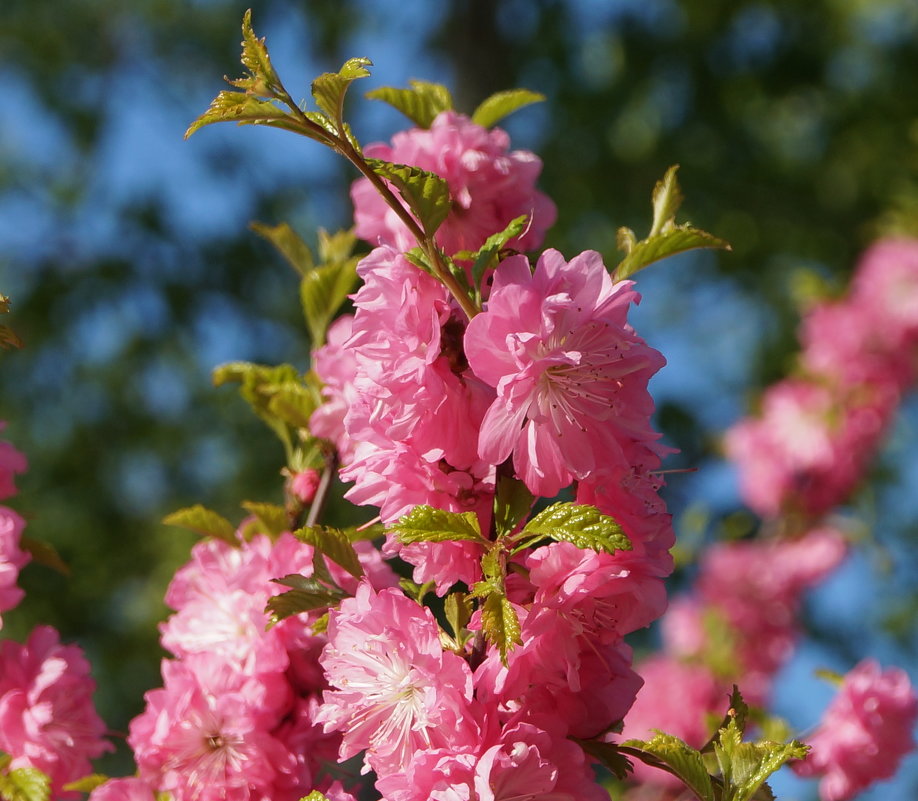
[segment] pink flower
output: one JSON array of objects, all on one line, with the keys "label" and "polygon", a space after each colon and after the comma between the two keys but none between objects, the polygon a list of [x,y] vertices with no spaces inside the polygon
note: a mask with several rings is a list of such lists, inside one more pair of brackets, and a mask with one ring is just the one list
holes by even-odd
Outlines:
[{"label": "pink flower", "polygon": [[[27,461],[25,456],[6,441],[0,441],[0,499],[5,499],[17,493],[14,481],[15,474],[24,473],[27,468]],[[0,420],[0,431],[5,427],[6,423]]]},{"label": "pink flower", "polygon": [[851,299],[854,304],[863,305],[873,316],[876,326],[875,335],[885,341],[890,351],[912,347],[918,340],[918,239],[899,238],[879,241],[864,253],[858,266],[851,288]]},{"label": "pink flower", "polygon": [[639,299],[628,281],[613,285],[598,253],[587,251],[566,263],[559,252],[550,249],[540,257],[534,276],[525,257],[509,257],[498,266],[487,308],[470,322],[465,337],[465,350],[471,368],[480,379],[497,390],[497,397],[486,413],[478,440],[480,458],[497,466],[512,454],[517,474],[534,494],[550,497],[576,479],[586,479],[601,468],[630,467],[624,448],[633,441],[649,443],[658,438],[648,422],[654,406],[646,387],[649,378],[665,363],[663,357],[637,337],[627,322],[628,306]]},{"label": "pink flower", "polygon": [[[243,801],[279,797],[294,801],[312,781],[307,766],[271,734],[280,723],[290,704],[289,689],[281,676],[247,677],[234,670],[219,658],[201,654],[182,661],[164,661],[163,666],[164,687],[146,693],[147,709],[131,722],[128,743],[134,751],[140,777],[152,786],[171,793],[177,801]],[[281,788],[288,788],[287,793],[274,793]]]},{"label": "pink flower", "polygon": [[807,741],[812,750],[804,761],[794,763],[793,767],[799,775],[820,777],[819,791],[822,801],[845,801],[877,781],[893,776],[902,758],[914,748],[913,729],[918,718],[918,698],[905,672],[894,667],[883,672],[874,660],[864,660],[845,676],[841,689],[826,711],[819,727]]},{"label": "pink flower", "polygon": [[328,328],[326,344],[312,353],[313,369],[323,383],[322,394],[325,402],[314,411],[310,419],[310,431],[314,435],[335,443],[342,463],[346,464],[352,459],[353,445],[346,433],[344,423],[347,412],[357,398],[354,382],[358,368],[354,353],[345,345],[352,333],[353,315],[343,315]]},{"label": "pink flower", "polygon": [[475,769],[476,801],[515,801],[520,798],[538,801],[605,801],[609,794],[596,781],[589,763],[581,748],[569,740],[552,736],[547,732],[527,723],[518,723],[507,727],[502,735],[500,743],[486,750],[479,759]]},{"label": "pink flower", "polygon": [[[19,515],[10,509],[0,506],[0,613],[10,610],[18,605],[24,595],[24,591],[16,585],[19,572],[32,557],[20,547],[20,541],[25,522]],[[0,616],[0,630],[3,624],[2,616]]]},{"label": "pink flower", "polygon": [[801,511],[812,516],[820,515],[844,500],[852,492],[874,454],[899,401],[899,393],[894,385],[876,382],[847,389],[800,379],[787,379],[769,387],[763,398],[761,417],[742,420],[727,432],[725,439],[727,454],[739,466],[741,490],[744,500],[760,515],[772,517],[789,510]]},{"label": "pink flower", "polygon": [[111,779],[96,788],[90,793],[88,801],[155,801],[154,789],[148,784],[139,778],[131,777]]},{"label": "pink flower", "polygon": [[344,422],[348,438],[355,445],[340,476],[355,483],[345,496],[357,505],[378,505],[384,524],[393,521],[420,503],[453,511],[478,510],[488,515],[493,489],[493,469],[478,457],[476,441],[480,423],[493,394],[467,370],[461,350],[462,323],[454,316],[445,287],[389,248],[377,248],[357,266],[365,282],[353,299],[357,310],[346,349],[357,362],[353,398]]},{"label": "pink flower", "polygon": [[[437,242],[449,256],[463,250],[475,251],[483,245],[487,237],[502,230],[516,217],[529,214],[530,222],[523,234],[510,242],[510,247],[522,250],[536,249],[541,242],[545,231],[556,219],[555,205],[534,187],[541,169],[541,161],[529,151],[509,151],[509,137],[500,129],[487,130],[460,114],[447,110],[439,115],[428,130],[414,128],[394,135],[391,146],[379,143],[364,148],[366,156],[422,168],[444,178],[449,186],[452,203],[452,211],[435,235]],[[357,235],[373,245],[384,244],[405,252],[417,245],[406,228],[367,179],[359,179],[351,188]]]},{"label": "pink flower", "polygon": [[52,780],[52,795],[75,798],[76,794],[61,794],[62,786],[91,772],[90,760],[114,749],[104,738],[106,727],[96,712],[91,699],[96,686],[89,673],[89,666],[80,648],[75,645],[61,645],[57,631],[47,626],[35,627],[24,646],[9,640],[0,642],[0,750],[12,755],[11,768],[33,767],[45,772]]},{"label": "pink flower", "polygon": [[472,700],[471,673],[465,661],[455,654],[441,650],[439,628],[431,612],[392,588],[377,594],[364,582],[358,589],[356,597],[344,600],[337,611],[331,612],[328,630],[329,643],[320,659],[332,689],[324,693],[324,704],[316,716],[328,731],[340,730],[344,735],[339,758],[346,759],[366,749],[366,767],[384,775],[404,769],[414,752],[463,743],[476,736],[469,708]]},{"label": "pink flower", "polygon": [[633,564],[642,563],[641,570],[651,575],[666,577],[673,571],[673,561],[670,551],[675,542],[672,517],[667,511],[666,505],[659,493],[665,482],[658,472],[661,462],[658,452],[662,449],[655,442],[652,448],[645,443],[635,442],[626,445],[623,450],[629,464],[599,471],[577,483],[577,503],[596,506],[601,512],[614,518],[621,526],[633,546],[627,557]]},{"label": "pink flower", "polygon": [[290,490],[297,499],[305,504],[311,504],[314,498],[320,482],[320,476],[319,472],[313,469],[307,469],[294,474],[291,478],[289,484]]}]

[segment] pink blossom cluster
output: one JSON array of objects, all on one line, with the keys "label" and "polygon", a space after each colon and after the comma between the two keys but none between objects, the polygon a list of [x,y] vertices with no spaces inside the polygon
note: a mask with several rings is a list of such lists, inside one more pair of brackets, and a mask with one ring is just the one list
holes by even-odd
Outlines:
[{"label": "pink blossom cluster", "polygon": [[[339,737],[323,733],[316,718],[325,682],[316,661],[326,637],[311,632],[319,613],[287,618],[268,629],[267,600],[286,589],[271,580],[291,574],[312,575],[314,549],[285,532],[273,541],[263,533],[233,545],[219,540],[202,541],[194,547],[191,561],[177,572],[167,591],[166,601],[176,612],[161,626],[162,642],[174,658],[163,661],[163,687],[146,693],[146,710],[131,722],[128,742],[134,752],[140,778],[149,790],[168,791],[176,801],[217,799],[295,801],[319,784],[318,768],[336,754]],[[380,588],[394,584],[396,578],[371,544],[358,544],[359,556],[369,582]],[[358,581],[334,564],[328,565],[337,584],[353,593]]]},{"label": "pink blossom cluster", "polygon": [[[364,770],[376,771],[377,787],[388,801],[419,801],[461,798],[482,801],[507,801],[518,798],[559,799],[604,799],[606,793],[596,784],[586,755],[568,736],[593,736],[624,715],[641,680],[629,669],[630,654],[612,628],[589,648],[588,641],[596,634],[604,601],[591,598],[589,589],[566,596],[568,618],[560,630],[542,623],[544,637],[524,626],[523,641],[535,644],[529,653],[513,651],[507,668],[490,652],[475,670],[467,653],[443,649],[438,625],[430,611],[393,589],[377,593],[364,583],[353,599],[347,599],[330,615],[329,642],[320,660],[332,686],[318,715],[329,732],[342,732],[341,760],[364,752]],[[559,621],[564,615],[544,601],[533,607],[530,620],[541,612]],[[547,663],[548,651],[560,647],[563,652]],[[636,624],[633,618],[619,627]]]},{"label": "pink blossom cluster", "polygon": [[[32,631],[25,644],[8,640],[0,641],[0,751],[10,756],[9,769],[30,768],[40,770],[49,777],[54,797],[77,798],[77,794],[63,792],[63,786],[91,772],[91,760],[114,748],[105,738],[106,727],[96,712],[92,700],[95,684],[90,675],[89,665],[79,646],[61,644],[58,632],[50,626],[39,626]],[[8,507],[0,506],[0,611],[7,611],[18,605],[25,593],[16,585],[19,571],[31,558],[21,547],[21,536],[26,523],[22,517]],[[26,471],[26,457],[4,440],[0,445],[0,499],[16,494],[14,475]]]},{"label": "pink blossom cluster", "polygon": [[804,317],[801,333],[800,375],[778,382],[765,392],[760,416],[741,421],[728,432],[725,443],[728,455],[739,466],[742,495],[749,506],[762,516],[773,517],[786,512],[799,512],[815,518],[844,501],[858,483],[877,448],[904,391],[916,378],[918,327],[918,240],[895,239],[878,242],[862,256],[846,298],[814,305]]},{"label": "pink blossom cluster", "polygon": [[[613,282],[599,254],[589,251],[568,259],[548,249],[532,263],[522,254],[501,259],[483,290],[485,305],[470,321],[438,279],[419,269],[402,251],[417,245],[362,181],[354,189],[358,234],[380,245],[357,264],[362,284],[353,297],[354,313],[337,321],[312,361],[326,401],[311,417],[311,432],[336,446],[352,503],[378,507],[382,523],[392,525],[418,505],[476,514],[482,540],[403,543],[390,534],[383,552],[412,564],[416,583],[432,582],[438,595],[472,587],[482,579],[482,558],[495,533],[492,509],[500,476],[517,479],[534,498],[552,498],[564,489],[617,520],[632,546],[609,554],[560,541],[506,553],[506,601],[520,627],[518,642],[505,654],[484,635],[486,608],[477,610],[468,625],[471,639],[449,643],[431,612],[396,589],[377,590],[365,581],[330,614],[327,643],[320,660],[329,685],[316,717],[329,736],[340,736],[339,759],[361,756],[387,801],[606,798],[594,778],[590,760],[571,738],[600,737],[625,716],[640,685],[625,636],[659,618],[667,604],[663,580],[672,570],[673,525],[659,494],[661,459],[667,452],[649,421],[654,408],[647,382],[665,362],[628,324],[628,311],[639,299],[631,281]],[[519,153],[507,158],[505,136],[447,112],[427,131],[411,130],[369,153],[437,172],[449,185],[454,206],[437,237],[446,253],[477,248],[519,214],[533,215],[527,231],[512,247],[534,248],[554,216],[553,206],[532,188],[539,162]]]},{"label": "pink blossom cluster", "polygon": [[[467,116],[451,111],[444,111],[434,119],[429,129],[417,128],[395,134],[391,145],[376,143],[364,148],[365,156],[424,169],[443,178],[449,186],[452,211],[435,235],[437,243],[449,256],[464,251],[477,251],[489,236],[503,230],[516,216],[529,215],[529,227],[509,245],[523,251],[536,249],[556,217],[555,203],[534,187],[542,167],[540,159],[529,151],[509,150],[509,136],[499,128],[489,130],[472,122]],[[361,179],[352,186],[351,195],[354,204],[356,235],[374,246],[384,244],[404,253],[418,245],[396,213],[387,205],[368,179]]]},{"label": "pink blossom cluster", "polygon": [[865,660],[846,674],[839,692],[825,712],[817,730],[807,739],[812,750],[805,761],[794,763],[795,771],[802,776],[820,778],[819,790],[821,801],[845,801],[877,781],[892,777],[904,756],[916,747],[913,732],[918,716],[918,697],[906,673],[897,667],[883,671],[875,660]]},{"label": "pink blossom cluster", "polygon": [[[567,262],[556,250],[545,251],[533,271],[524,256],[512,256],[499,263],[485,310],[464,324],[442,285],[390,248],[377,248],[357,267],[364,283],[354,297],[355,316],[346,318],[314,359],[329,401],[312,416],[313,429],[338,445],[344,464],[340,477],[354,484],[345,496],[358,505],[378,505],[383,523],[393,522],[421,503],[450,511],[476,511],[484,529],[489,523],[497,470],[503,464],[536,496],[550,497],[575,484],[579,500],[611,513],[626,526],[647,569],[665,577],[671,569],[668,552],[672,544],[671,522],[657,495],[662,482],[655,474],[664,451],[649,421],[654,406],[646,385],[665,360],[627,324],[628,308],[639,299],[630,282],[613,283],[599,255],[588,251]],[[424,543],[403,547],[391,541],[387,549],[415,565],[417,582],[435,581],[441,594],[457,581],[476,581],[481,550],[466,543],[447,543],[432,549]]]}]

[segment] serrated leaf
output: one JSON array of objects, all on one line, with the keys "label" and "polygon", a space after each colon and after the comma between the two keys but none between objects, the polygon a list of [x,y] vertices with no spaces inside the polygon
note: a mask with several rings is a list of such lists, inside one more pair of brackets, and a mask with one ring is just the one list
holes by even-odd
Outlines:
[{"label": "serrated leaf", "polygon": [[104,774],[90,774],[79,779],[68,783],[63,786],[63,790],[87,793],[89,793],[109,780],[110,777]]},{"label": "serrated leaf", "polygon": [[[620,748],[624,753],[641,758],[646,754],[659,761],[686,784],[702,801],[714,801],[714,788],[701,754],[677,737],[659,732],[651,741],[629,740],[621,744]],[[654,761],[642,760],[652,765]]]},{"label": "serrated leaf", "polygon": [[652,194],[653,216],[653,222],[649,238],[662,233],[667,225],[674,223],[675,216],[684,199],[683,195],[676,176],[680,165],[672,165],[667,170],[663,178],[656,183]]},{"label": "serrated leaf", "polygon": [[258,38],[253,30],[251,8],[244,13],[242,25],[243,38],[241,60],[243,65],[250,73],[251,83],[247,78],[233,83],[253,93],[268,96],[275,90],[281,87],[280,79],[273,66],[263,38]]},{"label": "serrated leaf", "polygon": [[488,642],[497,648],[502,662],[507,665],[507,655],[514,645],[522,644],[520,623],[516,612],[511,603],[503,593],[494,592],[487,596],[482,606],[481,615],[482,630]]},{"label": "serrated leaf", "polygon": [[809,748],[798,741],[780,743],[768,741],[742,742],[742,735],[735,719],[721,730],[719,739],[714,745],[714,752],[721,770],[724,783],[723,801],[751,801],[768,777],[790,760],[805,758]]},{"label": "serrated leaf", "polygon": [[255,516],[266,533],[275,537],[289,529],[289,523],[287,513],[284,507],[274,504],[262,502],[243,501],[241,505],[246,511]]},{"label": "serrated leaf", "polygon": [[376,524],[345,528],[344,531],[352,543],[363,541],[372,541],[385,535],[385,527],[379,523]]},{"label": "serrated leaf", "polygon": [[472,616],[472,604],[469,596],[461,592],[452,592],[444,600],[444,613],[453,633],[453,637],[457,644],[461,644],[464,630],[465,630]]},{"label": "serrated leaf", "polygon": [[26,767],[13,770],[6,774],[0,774],[0,797],[5,801],[49,801],[51,794],[51,784],[50,779],[46,774],[35,768]]},{"label": "serrated leaf", "polygon": [[636,243],[628,254],[615,269],[614,274],[616,280],[624,280],[640,270],[653,263],[677,254],[696,249],[718,249],[731,250],[729,242],[687,224],[676,227],[669,231]]},{"label": "serrated leaf", "polygon": [[729,706],[721,722],[716,728],[715,733],[705,745],[700,750],[703,754],[712,750],[715,743],[723,731],[733,723],[740,736],[744,733],[749,712],[749,708],[743,698],[738,686],[734,683],[729,699]]},{"label": "serrated leaf", "polygon": [[315,267],[311,250],[299,235],[285,221],[273,227],[253,220],[248,227],[272,244],[287,261],[300,275],[304,275]]},{"label": "serrated leaf", "polygon": [[411,510],[408,514],[403,516],[392,526],[387,531],[397,537],[401,543],[459,541],[486,542],[481,534],[477,515],[473,512],[458,513],[445,511],[424,505],[420,505]]},{"label": "serrated leaf", "polygon": [[356,271],[357,258],[342,262],[326,264],[316,268],[305,275],[301,281],[300,294],[303,311],[314,349],[320,346],[324,343],[328,327],[338,310],[357,284],[358,278]]},{"label": "serrated leaf", "polygon": [[292,588],[290,591],[274,596],[268,599],[265,611],[269,618],[269,625],[272,626],[284,619],[293,615],[334,606],[347,596],[339,589],[329,587],[312,578],[296,574],[273,580],[277,583]]},{"label": "serrated leaf", "polygon": [[363,569],[353,545],[347,533],[339,529],[323,526],[312,526],[298,529],[292,533],[301,541],[311,545],[324,555],[333,561],[357,579],[361,578],[363,574]]},{"label": "serrated leaf", "polygon": [[502,119],[519,109],[528,105],[546,100],[545,96],[539,93],[524,89],[515,89],[495,93],[483,101],[472,114],[472,121],[486,128],[490,128]]},{"label": "serrated leaf", "polygon": [[233,362],[215,368],[212,374],[215,387],[234,381],[241,384],[239,391],[243,398],[250,404],[257,415],[276,433],[283,443],[287,452],[288,463],[293,459],[293,451],[291,433],[287,427],[305,428],[315,402],[314,395],[305,384],[298,370],[290,365],[267,366],[244,362]]},{"label": "serrated leaf", "polygon": [[624,782],[633,771],[632,761],[620,751],[615,744],[594,740],[584,740],[572,738],[587,754],[597,760],[614,774],[620,780]]},{"label": "serrated leaf", "polygon": [[603,514],[593,506],[564,502],[553,504],[531,519],[524,527],[521,533],[533,537],[547,537],[560,542],[569,542],[580,548],[614,553],[619,550],[631,550],[631,544],[621,527],[612,517]]},{"label": "serrated leaf", "polygon": [[524,230],[529,219],[528,215],[522,215],[513,219],[504,230],[488,237],[481,249],[469,257],[473,260],[471,271],[472,281],[480,299],[482,293],[481,288],[482,282],[489,268],[496,265],[500,252],[510,240],[520,235]]},{"label": "serrated leaf", "polygon": [[412,80],[410,84],[411,88],[403,89],[392,87],[382,87],[366,93],[366,98],[384,101],[394,107],[421,128],[429,128],[436,117],[442,112],[453,108],[453,102],[449,90],[441,84]]},{"label": "serrated leaf", "polygon": [[172,512],[161,520],[163,524],[176,526],[190,530],[200,535],[212,537],[228,543],[235,547],[239,546],[235,527],[225,518],[218,513],[199,504]]},{"label": "serrated leaf", "polygon": [[528,514],[534,501],[534,496],[528,490],[523,482],[508,476],[501,476],[498,480],[494,503],[494,515],[497,534],[501,536],[512,532],[523,518]]},{"label": "serrated leaf", "polygon": [[338,73],[325,73],[317,77],[312,83],[311,90],[317,105],[335,125],[336,131],[340,134],[343,123],[343,107],[344,99],[350,85],[354,80],[365,77],[369,77],[370,73],[367,67],[372,65],[372,61],[367,58],[354,58],[347,60]]},{"label": "serrated leaf", "polygon": [[65,576],[69,576],[71,572],[70,568],[63,560],[53,545],[44,541],[38,540],[23,534],[20,539],[20,547],[31,555],[33,562],[49,568]]},{"label": "serrated leaf", "polygon": [[447,182],[437,175],[413,166],[398,164],[377,159],[367,158],[366,162],[374,172],[391,183],[417,218],[426,235],[431,238],[450,212],[451,204],[449,189]]},{"label": "serrated leaf", "polygon": [[297,126],[288,113],[270,101],[261,100],[251,95],[239,92],[224,90],[215,97],[206,111],[192,122],[184,134],[186,140],[198,130],[207,125],[219,122],[235,122],[241,125],[248,124],[257,124],[281,128],[308,135],[304,129]]}]

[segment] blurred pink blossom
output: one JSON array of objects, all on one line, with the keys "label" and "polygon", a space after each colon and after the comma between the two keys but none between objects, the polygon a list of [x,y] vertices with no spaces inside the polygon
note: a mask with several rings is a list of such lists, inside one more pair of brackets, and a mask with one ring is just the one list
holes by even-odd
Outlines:
[{"label": "blurred pink blossom", "polygon": [[864,660],[847,674],[838,693],[827,709],[816,732],[806,739],[812,750],[806,759],[793,765],[799,776],[820,777],[819,792],[822,801],[845,801],[877,781],[892,777],[903,757],[914,749],[913,729],[918,718],[918,699],[906,673],[897,667],[883,671],[875,660]]},{"label": "blurred pink blossom", "polygon": [[105,738],[106,726],[96,713],[92,700],[95,684],[90,675],[90,667],[81,649],[75,645],[62,645],[57,631],[49,626],[39,626],[34,629],[24,645],[8,640],[0,642],[0,749],[12,757],[11,768],[34,767],[51,777],[53,797],[78,798],[76,793],[62,793],[61,786],[91,773],[91,760],[114,748]]}]

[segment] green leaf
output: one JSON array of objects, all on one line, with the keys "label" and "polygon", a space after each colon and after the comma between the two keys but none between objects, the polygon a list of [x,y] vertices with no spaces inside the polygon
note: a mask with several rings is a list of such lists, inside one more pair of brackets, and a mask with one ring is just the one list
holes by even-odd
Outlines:
[{"label": "green leaf", "polygon": [[265,610],[269,618],[269,626],[273,626],[280,621],[293,615],[334,606],[347,596],[339,589],[329,587],[321,583],[314,578],[297,575],[291,575],[274,581],[285,586],[292,587],[290,591],[269,598]]},{"label": "green leaf", "polygon": [[653,222],[649,237],[653,237],[663,232],[666,225],[674,223],[675,216],[684,199],[676,177],[680,165],[672,165],[667,170],[663,178],[656,183],[652,194],[653,216]]},{"label": "green leaf", "polygon": [[594,740],[583,740],[576,738],[571,738],[590,756],[597,760],[614,774],[620,780],[624,782],[633,771],[633,765],[631,760],[621,752],[615,744]]},{"label": "green leaf", "polygon": [[290,528],[287,512],[284,507],[269,503],[261,502],[243,501],[241,505],[246,511],[255,516],[265,532],[274,538]]},{"label": "green leaf", "polygon": [[356,271],[357,258],[352,258],[345,261],[325,264],[308,272],[301,281],[300,294],[303,311],[314,349],[324,344],[327,329],[338,310],[356,286],[358,279]]},{"label": "green leaf", "polygon": [[318,106],[334,123],[338,133],[342,133],[343,123],[343,105],[345,96],[350,85],[354,80],[365,77],[369,77],[370,73],[367,67],[372,66],[371,60],[367,58],[352,58],[347,61],[337,73],[325,73],[316,78],[312,83],[312,94]]},{"label": "green leaf", "polygon": [[703,754],[711,751],[722,730],[734,722],[741,735],[745,731],[746,723],[749,716],[749,709],[740,692],[738,686],[734,684],[729,699],[729,707],[721,722],[716,728],[715,733],[705,745],[700,749]]},{"label": "green leaf", "polygon": [[270,392],[267,405],[267,413],[272,417],[294,428],[309,430],[311,416],[320,403],[320,397],[304,384],[299,378],[296,382],[287,382],[274,386]]},{"label": "green leaf", "polygon": [[[656,766],[654,760],[658,760],[680,779],[703,801],[714,801],[714,790],[711,778],[704,763],[701,753],[687,745],[684,741],[674,736],[659,732],[651,741],[629,740],[621,744],[620,748],[626,755],[638,757],[648,764]],[[650,755],[651,759],[644,759],[645,755]]]},{"label": "green leaf", "polygon": [[474,260],[471,272],[474,285],[480,294],[481,282],[488,268],[496,264],[499,254],[509,241],[522,233],[529,218],[526,214],[513,219],[503,231],[489,236],[480,250],[473,256]]},{"label": "green leaf", "polygon": [[49,801],[51,794],[50,778],[44,773],[34,768],[26,767],[13,770],[6,774],[0,774],[0,798],[4,801]]},{"label": "green leaf", "polygon": [[361,578],[363,574],[363,569],[351,540],[346,532],[339,529],[322,526],[312,526],[299,529],[293,532],[297,539],[312,546],[356,578]]},{"label": "green leaf", "polygon": [[358,239],[353,229],[341,229],[330,235],[324,228],[318,228],[318,250],[321,264],[344,262],[351,258]]},{"label": "green leaf", "polygon": [[468,541],[486,544],[481,534],[477,515],[473,512],[454,513],[421,504],[410,511],[388,529],[388,533],[394,534],[403,545],[418,542]]},{"label": "green leaf", "polygon": [[529,512],[535,499],[523,482],[508,476],[501,476],[498,481],[494,504],[494,512],[496,529],[499,536],[510,534],[518,524]]},{"label": "green leaf", "polygon": [[729,243],[711,234],[687,224],[676,225],[675,215],[682,203],[683,196],[676,177],[679,165],[673,165],[667,171],[663,178],[655,185],[652,198],[653,210],[653,223],[647,238],[638,241],[633,231],[627,228],[618,229],[617,245],[626,255],[613,271],[615,280],[624,280],[650,264],[676,254],[699,248],[731,249]]},{"label": "green leaf", "polygon": [[539,93],[524,89],[515,89],[500,92],[493,94],[482,102],[472,114],[472,121],[486,128],[490,128],[502,119],[522,107],[545,100],[545,96]]},{"label": "green leaf", "polygon": [[409,89],[402,89],[391,87],[382,87],[366,93],[366,98],[380,100],[389,104],[404,114],[419,127],[428,129],[439,113],[453,108],[452,98],[448,89],[440,84],[411,80]]},{"label": "green leaf", "polygon": [[619,264],[615,270],[615,280],[624,280],[645,267],[670,256],[696,249],[731,249],[729,243],[713,235],[686,224],[674,228],[655,237],[638,242],[631,251]]},{"label": "green leaf", "polygon": [[431,238],[450,212],[451,204],[448,183],[435,174],[416,167],[369,158],[365,160],[374,172],[391,183],[406,202],[409,208],[416,216],[426,235]]},{"label": "green leaf", "polygon": [[70,568],[63,560],[53,545],[44,541],[37,540],[24,534],[20,538],[20,547],[31,555],[33,562],[49,568],[65,576],[69,576],[71,572]]},{"label": "green leaf", "polygon": [[209,536],[227,542],[235,547],[239,546],[235,527],[225,518],[216,512],[206,508],[199,504],[173,512],[162,519],[162,524],[176,526],[190,530],[202,536]]},{"label": "green leaf", "polygon": [[250,223],[249,227],[273,245],[287,261],[301,276],[306,274],[315,267],[311,250],[299,235],[286,222],[271,226],[255,221]]},{"label": "green leaf", "polygon": [[264,38],[259,39],[255,34],[252,25],[252,12],[250,8],[244,14],[242,26],[243,35],[241,61],[243,66],[248,70],[250,77],[231,82],[239,88],[243,88],[246,92],[260,96],[271,97],[278,89],[282,89],[281,81],[271,62]]},{"label": "green leaf", "polygon": [[472,615],[472,605],[470,597],[466,594],[461,592],[453,592],[446,596],[444,603],[444,613],[452,631],[454,640],[461,645],[464,633]]},{"label": "green leaf", "polygon": [[424,599],[435,587],[435,582],[429,581],[423,584],[419,584],[408,578],[402,576],[399,580],[399,585],[403,592],[418,603],[423,605]]},{"label": "green leaf", "polygon": [[90,774],[79,779],[68,783],[63,786],[63,790],[87,793],[89,793],[109,780],[110,777],[104,774]]},{"label": "green leaf", "polygon": [[527,542],[531,542],[533,538],[547,537],[557,541],[569,542],[580,548],[612,553],[619,550],[631,550],[631,544],[621,527],[614,519],[601,513],[595,507],[567,502],[559,502],[548,507],[529,521],[524,527],[521,534],[528,535]]},{"label": "green leaf", "polygon": [[790,760],[805,758],[809,747],[797,741],[782,743],[768,741],[742,742],[742,733],[735,719],[720,731],[719,741],[714,744],[714,752],[721,770],[724,783],[723,801],[750,801],[764,784],[768,777]]},{"label": "green leaf", "polygon": [[308,135],[305,129],[298,126],[288,113],[273,103],[239,92],[224,90],[215,97],[206,111],[193,121],[183,135],[186,140],[203,126],[219,122],[235,122],[241,125],[247,124],[264,125],[285,129]]},{"label": "green leaf", "polygon": [[502,662],[507,665],[507,655],[515,644],[522,644],[520,623],[516,612],[511,603],[503,593],[493,592],[487,596],[482,606],[481,615],[482,630],[487,640],[498,649]]}]

